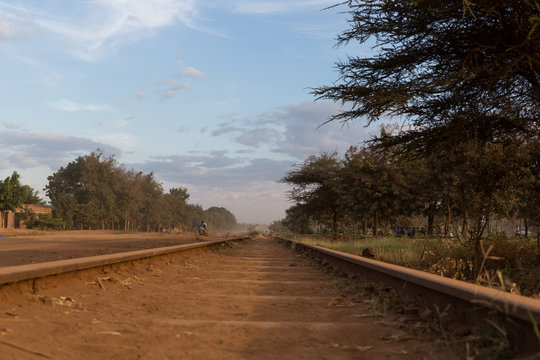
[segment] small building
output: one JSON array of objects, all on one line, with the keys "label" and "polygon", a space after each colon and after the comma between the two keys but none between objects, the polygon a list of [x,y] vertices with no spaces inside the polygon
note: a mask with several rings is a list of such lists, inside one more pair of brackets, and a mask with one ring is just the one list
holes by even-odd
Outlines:
[{"label": "small building", "polygon": [[52,214],[53,209],[52,206],[31,204],[23,204],[21,208],[17,208],[15,212],[8,211],[4,212],[4,215],[2,219],[3,223],[1,227],[6,228],[25,228],[24,222],[17,219],[16,213],[22,212],[26,208],[32,210],[36,215],[43,214]]}]

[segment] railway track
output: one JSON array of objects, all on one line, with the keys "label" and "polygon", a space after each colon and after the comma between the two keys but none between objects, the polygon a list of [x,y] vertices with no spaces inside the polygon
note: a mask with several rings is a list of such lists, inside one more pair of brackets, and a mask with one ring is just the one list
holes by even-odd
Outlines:
[{"label": "railway track", "polygon": [[357,274],[365,278],[390,286],[395,289],[403,296],[422,304],[428,308],[445,309],[462,320],[480,329],[491,330],[495,327],[500,327],[499,331],[504,332],[513,345],[522,352],[540,355],[540,300],[538,300],[435,275],[424,272],[393,265],[316,246],[306,244],[283,238],[277,238],[280,242],[310,256],[315,257],[349,274]]},{"label": "railway track", "polygon": [[3,359],[279,359],[404,359],[430,357],[441,349],[426,338],[410,336],[394,313],[374,314],[370,303],[374,300],[368,293],[348,291],[343,278],[334,276],[314,266],[312,261],[270,239],[240,239],[195,245],[183,245],[171,250],[152,249],[147,253],[106,255],[90,259],[62,261],[41,266],[52,268],[45,272],[22,275],[10,279],[4,274],[0,300],[0,349]]},{"label": "railway track", "polygon": [[[292,250],[291,246],[310,256],[323,257],[324,261],[351,272],[367,274],[392,285],[430,307],[429,298],[448,302],[448,294],[435,291],[419,292],[418,288],[432,285],[414,283],[411,277],[399,280],[396,274],[377,275],[377,263],[279,239],[285,247],[270,239],[237,238],[226,240],[39,264],[0,268],[0,283],[4,284],[0,293],[0,350],[4,359],[97,359],[277,359],[387,359],[436,358],[447,344],[434,342],[422,336],[412,336],[406,328],[427,326],[418,314],[375,313],[372,290],[360,287],[352,289],[343,277],[337,277],[314,265],[312,260]],[[534,344],[524,343],[533,352]],[[459,302],[451,299],[453,306]]]}]

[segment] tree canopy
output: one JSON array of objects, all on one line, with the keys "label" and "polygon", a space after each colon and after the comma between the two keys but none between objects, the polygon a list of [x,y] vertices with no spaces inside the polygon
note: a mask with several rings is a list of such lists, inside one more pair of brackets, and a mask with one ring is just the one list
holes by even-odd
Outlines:
[{"label": "tree canopy", "polygon": [[335,84],[318,88],[313,91],[317,98],[333,100],[351,106],[329,119],[343,121],[365,118],[368,123],[390,116],[402,117],[408,120],[408,126],[398,133],[377,140],[386,147],[398,144],[407,145],[407,150],[430,152],[441,143],[456,142],[473,138],[485,142],[496,141],[509,135],[522,137],[537,136],[540,116],[540,3],[536,0],[447,0],[350,0],[335,6],[348,6],[350,28],[338,35],[338,46],[354,41],[367,44],[375,43],[372,57],[351,57],[337,64],[339,79]]},{"label": "tree canopy", "polygon": [[289,198],[296,203],[297,209],[295,209],[296,213],[300,210],[321,222],[330,222],[334,239],[337,235],[337,225],[338,221],[341,216],[341,208],[339,204],[339,196],[336,185],[336,180],[342,165],[337,157],[337,153],[325,153],[318,156],[310,156],[301,164],[299,164],[284,177],[279,181],[293,185],[293,189],[289,192]]},{"label": "tree canopy", "polygon": [[106,156],[99,150],[88,155],[79,157],[47,178],[49,182],[45,190],[53,206],[55,216],[62,219],[66,229],[112,229],[158,231],[165,228],[171,229],[190,230],[197,226],[201,219],[208,215],[208,225],[214,230],[228,230],[236,225],[236,218],[225,208],[211,208],[206,211],[199,205],[188,204],[189,194],[186,188],[172,188],[165,194],[163,188],[152,172],[147,174],[133,170],[127,170],[119,164],[113,156]]},{"label": "tree canopy", "polygon": [[14,211],[22,205],[25,204],[43,204],[43,200],[39,197],[38,192],[27,185],[22,185],[20,182],[20,175],[14,171],[11,176],[7,177],[4,181],[0,181],[0,227],[4,227],[4,215],[6,211]]}]

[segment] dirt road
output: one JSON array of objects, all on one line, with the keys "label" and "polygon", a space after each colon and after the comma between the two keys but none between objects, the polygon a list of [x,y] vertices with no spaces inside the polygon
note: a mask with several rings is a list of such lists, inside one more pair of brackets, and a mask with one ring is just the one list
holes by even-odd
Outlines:
[{"label": "dirt road", "polygon": [[396,313],[376,314],[370,306],[373,300],[366,292],[352,292],[345,287],[344,280],[315,267],[310,260],[301,257],[270,239],[260,238],[212,250],[199,250],[101,269],[96,269],[4,286],[0,294],[0,351],[3,359],[309,359],[427,359],[439,349],[427,339],[420,339],[401,329]]},{"label": "dirt road", "polygon": [[38,236],[28,236],[23,232],[7,234],[0,238],[0,266],[10,266],[44,262],[75,258],[102,255],[130,251],[177,245],[199,241],[192,233],[123,233],[108,231],[65,231],[61,232],[43,232]]}]

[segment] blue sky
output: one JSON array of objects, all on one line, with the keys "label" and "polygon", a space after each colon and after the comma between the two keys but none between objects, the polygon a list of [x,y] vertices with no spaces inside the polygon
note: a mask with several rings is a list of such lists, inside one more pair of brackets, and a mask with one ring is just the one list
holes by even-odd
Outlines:
[{"label": "blue sky", "polygon": [[290,1],[218,0],[46,0],[0,1],[0,144],[3,153],[0,159],[0,177],[5,177],[17,170],[24,182],[43,193],[47,177],[76,158],[99,148],[114,156],[127,168],[154,173],[165,189],[181,186],[188,188],[193,203],[209,206],[223,206],[234,212],[240,222],[267,223],[282,218],[287,207],[286,186],[277,182],[294,164],[323,151],[341,151],[368,138],[368,129],[358,122],[344,128],[339,123],[317,127],[340,109],[338,104],[314,100],[309,89],[337,81],[334,63],[348,55],[360,55],[365,50],[359,47],[335,48],[335,36],[347,26],[343,8],[322,10],[336,2],[321,0]]}]

